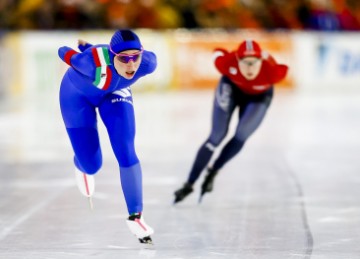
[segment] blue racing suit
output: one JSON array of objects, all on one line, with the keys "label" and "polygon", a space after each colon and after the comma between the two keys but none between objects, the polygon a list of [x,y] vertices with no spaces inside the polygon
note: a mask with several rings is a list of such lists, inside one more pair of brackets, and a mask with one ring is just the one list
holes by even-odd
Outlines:
[{"label": "blue racing suit", "polygon": [[77,168],[81,171],[88,174],[95,174],[100,168],[102,164],[102,157],[97,126],[97,110],[107,130],[113,150],[119,165],[121,183],[129,214],[141,212],[143,208],[142,199],[142,172],[139,160],[136,154],[134,145],[135,131],[135,120],[132,95],[130,87],[140,78],[153,72],[157,65],[156,55],[148,50],[143,52],[140,66],[132,79],[126,79],[117,73],[113,64],[114,54],[109,51],[109,45],[96,45],[86,44],[85,46],[79,45],[80,53],[66,46],[59,48],[58,53],[59,57],[70,66],[62,79],[60,90],[60,102],[61,112],[74,153],[74,161]]}]

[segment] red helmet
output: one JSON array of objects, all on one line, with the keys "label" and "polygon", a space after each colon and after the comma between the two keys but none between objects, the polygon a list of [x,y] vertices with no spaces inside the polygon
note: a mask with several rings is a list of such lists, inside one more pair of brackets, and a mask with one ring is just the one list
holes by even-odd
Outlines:
[{"label": "red helmet", "polygon": [[239,46],[236,52],[237,57],[240,59],[251,56],[252,57],[256,57],[260,58],[261,56],[261,49],[258,43],[252,40],[244,40]]}]

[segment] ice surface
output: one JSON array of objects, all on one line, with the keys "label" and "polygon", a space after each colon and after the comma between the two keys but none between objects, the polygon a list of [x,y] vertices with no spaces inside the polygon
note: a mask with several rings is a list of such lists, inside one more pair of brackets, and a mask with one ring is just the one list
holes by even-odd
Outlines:
[{"label": "ice surface", "polygon": [[127,228],[125,221],[127,214],[118,174],[118,168],[103,127],[100,122],[101,140],[104,158],[104,166],[96,176],[96,193],[93,198],[94,210],[89,209],[87,200],[78,192],[73,176],[72,153],[61,119],[56,94],[1,106],[0,116],[0,259],[22,258],[32,259],[49,258],[59,259],[66,258],[150,258],[183,259],[200,258],[285,259],[296,258],[329,259],[347,259],[360,258],[360,159],[360,92],[342,93],[300,93],[296,91],[277,90],[272,104],[264,121],[247,143],[241,153],[225,166],[216,180],[213,192],[205,196],[202,204],[198,204],[201,180],[196,184],[194,193],[181,203],[173,205],[173,193],[185,180],[197,150],[209,133],[213,92],[206,91],[134,93],[137,127],[136,148],[142,164],[144,179],[144,200],[146,220],[155,230],[153,247],[141,245]]}]

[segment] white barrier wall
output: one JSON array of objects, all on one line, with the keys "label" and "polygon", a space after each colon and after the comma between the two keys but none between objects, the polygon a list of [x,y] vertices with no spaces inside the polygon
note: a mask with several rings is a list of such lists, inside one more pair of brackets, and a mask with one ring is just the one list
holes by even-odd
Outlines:
[{"label": "white barrier wall", "polygon": [[[212,63],[212,50],[216,47],[223,47],[231,50],[236,48],[239,42],[247,38],[252,38],[260,42],[264,49],[272,53],[279,62],[288,64],[290,68],[288,77],[280,86],[293,88],[302,91],[327,89],[346,90],[360,87],[360,34],[342,33],[323,34],[300,32],[284,32],[268,33],[260,31],[238,31],[230,33],[222,31],[203,31],[199,32],[179,31],[161,31],[139,30],[138,32],[146,49],[154,51],[158,58],[158,67],[155,73],[140,80],[133,90],[199,89],[215,87],[219,76]],[[66,45],[77,49],[77,39],[81,38],[93,43],[108,43],[113,31],[43,32],[29,32],[13,32],[5,34],[0,39],[0,66],[1,70],[0,79],[0,95],[15,96],[30,96],[57,91],[62,77],[67,67],[58,57],[57,51],[60,46]]]},{"label": "white barrier wall", "polygon": [[334,89],[344,91],[356,88],[360,90],[360,33],[292,33],[294,48],[294,60],[295,64],[293,68],[296,82],[296,87],[302,90],[311,90]]},{"label": "white barrier wall", "polygon": [[[77,51],[77,40],[81,38],[93,44],[108,43],[112,35],[111,31],[89,31],[69,32],[16,32],[7,34],[1,39],[0,52],[10,57],[6,62],[1,62],[0,66],[9,68],[8,77],[1,77],[1,85],[6,85],[6,94],[14,96],[30,96],[48,92],[57,91],[63,75],[68,66],[58,57],[58,48],[65,45],[73,48]],[[157,72],[141,80],[139,85],[146,89],[156,88],[161,89],[169,87],[172,76],[171,66],[166,64],[172,63],[170,55],[163,55],[160,53],[169,52],[170,45],[166,43],[166,37],[162,34],[151,31],[141,31],[142,37],[142,43],[148,47],[148,49],[158,53],[159,58],[158,63],[159,68]]]}]

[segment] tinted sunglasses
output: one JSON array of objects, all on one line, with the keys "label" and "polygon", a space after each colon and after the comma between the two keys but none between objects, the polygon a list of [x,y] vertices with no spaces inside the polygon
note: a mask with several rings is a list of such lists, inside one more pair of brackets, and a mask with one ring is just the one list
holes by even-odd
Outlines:
[{"label": "tinted sunglasses", "polygon": [[132,60],[134,62],[135,62],[140,58],[142,53],[143,53],[143,49],[135,53],[130,54],[120,53],[116,54],[110,47],[110,51],[116,56],[117,60],[123,63],[128,63]]}]

